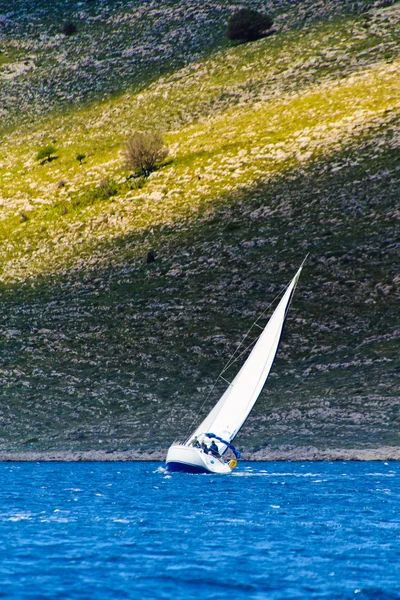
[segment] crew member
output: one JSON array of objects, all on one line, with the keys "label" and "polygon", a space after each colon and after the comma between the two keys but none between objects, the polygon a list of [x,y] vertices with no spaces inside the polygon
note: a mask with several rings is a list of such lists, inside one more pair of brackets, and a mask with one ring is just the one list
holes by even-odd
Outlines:
[{"label": "crew member", "polygon": [[219,450],[217,445],[214,439],[213,439],[210,446],[209,447],[209,451],[214,457],[219,458],[220,458]]}]

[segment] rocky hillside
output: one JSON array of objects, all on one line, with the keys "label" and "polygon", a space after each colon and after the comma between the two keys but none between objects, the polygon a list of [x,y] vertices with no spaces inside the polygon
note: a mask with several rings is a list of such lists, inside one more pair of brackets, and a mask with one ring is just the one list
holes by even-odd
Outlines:
[{"label": "rocky hillside", "polygon": [[[286,284],[305,255],[310,253],[290,314],[282,346],[267,387],[236,442],[250,452],[301,446],[318,448],[365,449],[400,445],[398,288],[399,280],[399,176],[400,2],[351,2],[336,2],[268,3],[276,24],[277,34],[253,43],[230,46],[224,38],[225,23],[236,3],[212,2],[63,2],[64,14],[33,0],[14,3],[12,13],[0,9],[0,90],[3,131],[0,149],[1,259],[0,341],[1,423],[0,450],[14,452],[161,449],[189,431],[216,375],[255,318],[264,311]],[[170,149],[169,160],[146,181],[131,180],[122,168],[120,150],[130,131],[143,128],[161,130]],[[49,142],[58,147],[55,159],[41,165],[35,158],[39,148]],[[77,34],[66,37],[59,32],[66,19],[77,24]],[[157,260],[146,265],[147,251],[152,250]],[[75,159],[78,152],[87,155],[82,165]],[[218,391],[203,409],[207,410],[218,397]]]},{"label": "rocky hillside", "polygon": [[[228,3],[223,0],[155,0],[144,2],[136,0],[59,0],[55,3],[36,0],[16,0],[11,3],[6,1],[0,3],[0,123],[6,126],[31,121],[34,117],[58,108],[77,105],[89,100],[97,101],[133,88],[144,87],[164,73],[171,72],[210,53],[216,48],[226,45],[224,35],[229,15],[242,3],[237,0]],[[275,27],[282,31],[321,19],[331,19],[342,14],[363,12],[374,3],[356,0],[349,3],[345,0],[303,1],[294,6],[292,0],[277,0],[266,3],[275,20]],[[66,23],[74,25],[76,34],[68,36],[62,34]],[[265,2],[253,0],[246,5],[253,8],[265,10]],[[374,4],[390,5],[391,1]]]}]

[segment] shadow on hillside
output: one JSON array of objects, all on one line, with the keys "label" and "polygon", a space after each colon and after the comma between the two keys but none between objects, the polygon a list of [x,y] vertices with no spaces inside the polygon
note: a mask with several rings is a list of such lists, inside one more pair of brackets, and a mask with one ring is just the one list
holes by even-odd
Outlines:
[{"label": "shadow on hillside", "polygon": [[42,166],[46,164],[50,163],[58,159],[60,157],[57,155],[53,156],[51,156],[40,160],[39,164]]}]

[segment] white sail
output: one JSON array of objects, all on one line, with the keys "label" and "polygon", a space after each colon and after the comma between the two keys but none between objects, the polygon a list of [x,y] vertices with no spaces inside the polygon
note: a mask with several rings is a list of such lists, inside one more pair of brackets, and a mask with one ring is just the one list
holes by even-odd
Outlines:
[{"label": "white sail", "polygon": [[[277,352],[290,302],[303,266],[302,264],[288,286],[284,294],[248,358],[236,376],[212,410],[186,442],[188,446],[195,437],[201,438],[205,433],[212,433],[228,441],[232,441],[252,409],[267,379]],[[220,452],[224,452],[226,448],[225,444],[218,443]]]}]

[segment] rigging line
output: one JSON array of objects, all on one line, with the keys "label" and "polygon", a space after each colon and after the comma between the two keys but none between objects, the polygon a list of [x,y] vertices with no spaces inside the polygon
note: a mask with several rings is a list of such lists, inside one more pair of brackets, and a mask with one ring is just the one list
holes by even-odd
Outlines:
[{"label": "rigging line", "polygon": [[218,376],[218,378],[220,378],[224,379],[222,376],[226,371],[227,370],[241,358],[258,340],[260,336],[258,336],[245,347],[240,354],[233,359],[230,363],[226,365]]},{"label": "rigging line", "polygon": [[[277,331],[274,338],[274,343],[279,335],[280,336],[281,336],[283,329],[283,325],[280,330],[281,331]],[[247,410],[253,399],[254,395],[254,390],[252,395],[248,401],[246,406],[246,410]],[[258,384],[262,378],[265,370],[265,366],[264,368],[258,379],[257,384],[258,386]],[[275,358],[279,348],[279,340],[277,346],[277,348],[276,346],[274,357]],[[272,350],[271,348],[268,354],[268,359],[271,354]],[[270,368],[271,371],[272,366],[272,362]],[[268,379],[269,374],[269,372],[267,377]]]},{"label": "rigging line", "polygon": [[282,290],[280,291],[259,316],[252,324],[249,329],[243,337],[239,344],[232,354],[227,363],[218,375],[209,391],[196,415],[191,422],[188,428],[188,432],[186,435],[186,439],[187,439],[194,424],[198,418],[208,400],[214,391],[219,380],[225,371],[231,366],[257,341],[259,336],[248,345],[239,355],[235,357],[235,355],[239,350],[255,325],[258,325],[257,321],[264,317],[266,313],[279,297],[283,295],[286,290],[288,286],[287,286]]},{"label": "rigging line", "polygon": [[[243,337],[239,344],[232,354],[227,363],[223,368],[215,380],[209,392],[205,398],[197,414],[192,421],[188,429],[188,433],[185,435],[187,440],[191,430],[196,420],[201,413],[204,407],[214,390],[219,380],[227,369],[235,363],[258,339],[260,335],[252,342],[237,356],[235,356],[255,325],[259,326],[257,322],[264,317],[266,313],[279,297],[284,295],[290,284],[277,293],[275,297],[257,318]],[[309,255],[308,252],[300,266],[300,270],[301,270]],[[293,293],[297,286],[298,280],[296,280]],[[290,305],[293,295],[292,295],[288,305]]]},{"label": "rigging line", "polygon": [[194,424],[198,418],[204,407],[211,395],[213,393],[219,379],[219,375],[218,375],[211,388],[204,400],[199,410],[195,416],[192,420],[187,431],[185,438],[186,439],[185,443],[187,442],[190,434],[190,432]]},{"label": "rigging line", "polygon": [[[218,377],[223,379],[222,374],[236,362],[257,342],[261,335],[260,333],[251,343],[247,345],[237,357],[233,359],[233,355],[229,360],[227,364],[223,369]],[[272,302],[256,320],[251,327],[246,335],[248,335],[254,326],[260,327],[263,332],[265,328],[258,325],[257,321],[265,315],[265,313],[269,308],[276,300],[283,293],[279,293]],[[298,279],[294,285],[288,305],[285,312],[285,319],[287,314],[296,288],[298,283]],[[288,285],[284,291],[286,291],[289,287]]]},{"label": "rigging line", "polygon": [[[298,285],[299,277],[295,281],[287,304],[285,309],[284,318],[280,331],[277,331],[274,338],[275,342],[279,335],[279,339],[275,351],[274,358],[279,350],[280,343],[283,333],[289,309],[293,301],[294,293]],[[247,407],[246,410],[251,403],[254,396],[254,392],[253,394],[247,403]],[[265,368],[260,375],[258,382],[262,379]],[[301,265],[300,269],[302,268],[304,263],[308,256],[308,253],[306,257]],[[268,355],[270,357],[272,349],[271,349]],[[290,284],[286,287],[286,291],[289,288]],[[241,354],[242,354],[247,350],[245,349]],[[255,341],[259,340],[257,337]],[[272,362],[270,368],[270,370],[272,366]],[[238,358],[234,360],[236,360],[240,357],[236,357]],[[267,379],[269,375],[268,372]],[[232,441],[233,437],[230,441]]]},{"label": "rigging line", "polygon": [[260,319],[264,318],[266,313],[277,300],[281,295],[282,297],[288,286],[285,287],[285,288],[276,294],[274,298],[264,310],[255,320],[241,340],[231,356],[222,370],[221,373],[222,374],[243,355],[244,352],[251,347],[251,345],[255,343],[259,336],[252,342],[241,352],[239,356],[235,357],[235,355],[243,344],[246,339],[252,331],[253,327],[258,326],[264,330],[264,327],[262,327],[257,323]]}]

